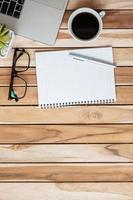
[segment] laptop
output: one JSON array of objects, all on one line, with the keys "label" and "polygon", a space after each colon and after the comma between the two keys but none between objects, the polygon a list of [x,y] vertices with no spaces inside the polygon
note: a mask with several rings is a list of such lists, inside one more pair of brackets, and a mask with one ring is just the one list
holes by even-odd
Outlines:
[{"label": "laptop", "polygon": [[40,42],[45,43],[49,45],[54,45],[54,44],[56,40],[57,36],[63,16],[68,2],[68,0],[0,0],[0,23],[5,25],[12,30],[17,34]]}]

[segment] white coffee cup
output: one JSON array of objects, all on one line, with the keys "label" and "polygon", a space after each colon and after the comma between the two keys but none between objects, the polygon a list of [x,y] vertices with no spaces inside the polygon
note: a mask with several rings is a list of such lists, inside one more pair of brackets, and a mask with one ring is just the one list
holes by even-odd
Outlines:
[{"label": "white coffee cup", "polygon": [[[68,21],[68,28],[69,32],[73,38],[79,41],[84,42],[88,42],[96,40],[100,35],[103,29],[103,19],[102,19],[105,15],[106,14],[105,11],[102,11],[99,13],[96,11],[90,8],[82,8],[78,9],[72,13]],[[99,24],[99,30],[97,32],[95,36],[90,39],[86,39],[86,40],[80,38],[75,35],[72,29],[72,25],[74,18],[78,15],[82,13],[88,13],[93,15],[97,20]],[[89,28],[89,23],[88,26]]]}]

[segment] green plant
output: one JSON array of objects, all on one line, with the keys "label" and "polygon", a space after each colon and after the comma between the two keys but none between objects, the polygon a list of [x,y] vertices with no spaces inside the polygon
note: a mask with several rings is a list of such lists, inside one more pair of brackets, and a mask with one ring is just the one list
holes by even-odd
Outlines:
[{"label": "green plant", "polygon": [[0,50],[1,50],[6,47],[7,47],[11,39],[11,37],[9,33],[10,30],[5,27],[7,26],[3,25],[0,25]]}]

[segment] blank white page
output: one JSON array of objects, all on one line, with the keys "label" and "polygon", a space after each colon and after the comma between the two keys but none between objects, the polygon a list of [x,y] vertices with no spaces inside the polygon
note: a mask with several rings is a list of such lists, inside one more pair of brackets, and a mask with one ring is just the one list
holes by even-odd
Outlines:
[{"label": "blank white page", "polygon": [[[39,107],[52,107],[68,105],[79,104],[99,103],[115,101],[116,99],[115,88],[114,69],[106,67],[103,68],[98,65],[87,62],[83,62],[78,60],[74,60],[69,54],[71,51],[64,51],[60,52],[46,52],[36,53],[36,61],[37,75],[38,91]],[[99,49],[85,49],[73,51],[88,56],[89,56],[101,59],[106,58],[102,61],[113,63],[112,48],[105,48]]]}]

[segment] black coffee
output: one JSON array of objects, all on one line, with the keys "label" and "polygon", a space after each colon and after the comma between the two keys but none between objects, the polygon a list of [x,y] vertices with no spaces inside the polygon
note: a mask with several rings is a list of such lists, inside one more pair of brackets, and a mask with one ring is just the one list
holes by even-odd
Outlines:
[{"label": "black coffee", "polygon": [[99,23],[96,17],[92,14],[85,12],[83,13],[81,13],[76,16],[73,20],[72,25],[72,30],[75,36],[79,38],[79,39],[86,40],[92,39],[92,38],[96,36],[99,30]]}]

